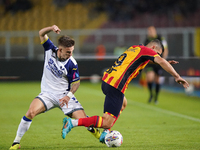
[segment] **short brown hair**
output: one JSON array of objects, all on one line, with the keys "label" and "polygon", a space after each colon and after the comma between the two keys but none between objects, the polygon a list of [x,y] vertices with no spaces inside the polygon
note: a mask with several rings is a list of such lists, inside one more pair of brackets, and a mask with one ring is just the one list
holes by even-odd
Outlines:
[{"label": "short brown hair", "polygon": [[58,40],[58,45],[61,46],[67,47],[71,47],[75,45],[75,43],[74,39],[70,38],[72,37],[66,36],[61,36]]},{"label": "short brown hair", "polygon": [[161,50],[162,48],[162,54],[164,51],[164,47],[162,43],[159,39],[155,39],[150,42],[155,43],[156,43]]}]

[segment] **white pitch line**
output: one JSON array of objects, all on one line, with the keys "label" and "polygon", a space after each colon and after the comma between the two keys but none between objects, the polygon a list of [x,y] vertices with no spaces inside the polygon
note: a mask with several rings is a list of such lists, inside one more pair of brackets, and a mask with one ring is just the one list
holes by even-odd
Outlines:
[{"label": "white pitch line", "polygon": [[170,115],[186,119],[191,120],[196,122],[200,122],[200,119],[196,118],[186,115],[185,115],[175,112],[167,110],[153,106],[152,106],[138,102],[136,102],[132,100],[130,101],[135,104],[132,105],[137,105],[137,106],[141,107],[155,111]]},{"label": "white pitch line", "polygon": [[[126,99],[128,100],[128,105],[130,102],[134,104],[132,105],[136,105],[140,107],[141,107],[155,111],[159,112],[173,116],[175,116],[181,118],[187,119],[192,121],[199,122],[200,124],[200,120],[199,118],[195,118],[187,115],[185,115],[175,112],[167,110],[153,106],[148,105],[143,103],[137,102],[130,99]],[[88,91],[85,86],[84,90],[89,93],[95,95],[99,96],[104,97],[104,94],[100,92],[102,91],[100,90],[96,90],[89,88],[88,87]]]}]

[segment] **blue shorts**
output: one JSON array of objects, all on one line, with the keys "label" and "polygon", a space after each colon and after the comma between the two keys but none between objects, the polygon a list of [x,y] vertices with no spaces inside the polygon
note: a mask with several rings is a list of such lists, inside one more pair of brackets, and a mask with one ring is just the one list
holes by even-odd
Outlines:
[{"label": "blue shorts", "polygon": [[102,80],[102,85],[101,87],[104,94],[106,95],[104,105],[104,113],[107,113],[116,118],[117,118],[119,114],[122,107],[124,96],[124,94],[120,91],[112,86],[108,84],[103,81]]}]

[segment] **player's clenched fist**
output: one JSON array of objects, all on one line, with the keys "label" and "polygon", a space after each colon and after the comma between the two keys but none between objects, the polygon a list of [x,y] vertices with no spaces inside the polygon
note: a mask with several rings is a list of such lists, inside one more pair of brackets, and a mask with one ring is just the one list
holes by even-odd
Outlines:
[{"label": "player's clenched fist", "polygon": [[61,31],[58,27],[59,26],[53,25],[52,27],[52,31],[53,31],[58,34],[60,34],[60,30]]}]

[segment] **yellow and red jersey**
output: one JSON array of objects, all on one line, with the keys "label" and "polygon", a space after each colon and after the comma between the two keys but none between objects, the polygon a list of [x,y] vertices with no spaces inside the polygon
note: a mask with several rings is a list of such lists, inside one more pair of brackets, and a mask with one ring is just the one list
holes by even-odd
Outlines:
[{"label": "yellow and red jersey", "polygon": [[106,71],[105,71],[102,79],[103,81],[119,90],[123,93],[125,93],[126,88],[127,90],[128,85],[132,79],[136,77],[143,68],[147,65],[150,60],[154,61],[155,56],[159,56],[156,52],[151,49],[144,46],[137,45],[133,45],[135,46],[132,46],[123,53],[115,62],[113,66]]}]

